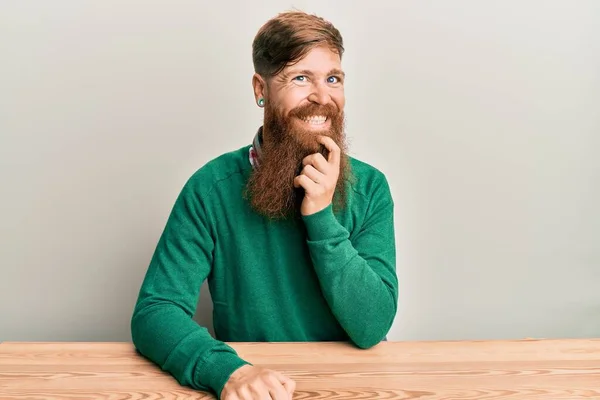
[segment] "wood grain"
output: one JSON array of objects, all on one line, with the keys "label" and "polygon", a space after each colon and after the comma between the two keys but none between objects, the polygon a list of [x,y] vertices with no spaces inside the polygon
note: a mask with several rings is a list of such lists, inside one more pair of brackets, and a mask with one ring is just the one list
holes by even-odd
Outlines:
[{"label": "wood grain", "polygon": [[[298,383],[294,399],[369,399],[448,400],[492,399],[501,400],[557,400],[600,399],[600,339],[573,339],[565,340],[467,341],[425,342],[384,342],[368,350],[360,350],[346,343],[230,343],[242,357],[255,364],[283,372]],[[114,400],[137,399],[214,399],[212,395],[183,387],[172,377],[144,358],[137,354],[131,343],[30,343],[8,342],[0,344],[0,399],[99,399]]]}]

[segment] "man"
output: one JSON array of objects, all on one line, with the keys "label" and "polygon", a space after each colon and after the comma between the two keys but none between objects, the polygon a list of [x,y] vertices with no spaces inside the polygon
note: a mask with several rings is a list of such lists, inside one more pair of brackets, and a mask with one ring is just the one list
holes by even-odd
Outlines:
[{"label": "man", "polygon": [[[131,325],[133,342],[141,353],[170,373],[183,385],[214,392],[222,400],[289,399],[295,389],[295,383],[280,372],[259,368],[242,359],[226,342],[250,341],[348,341],[361,348],[369,348],[384,339],[392,324],[397,308],[397,286],[392,198],[385,176],[375,168],[346,155],[344,131],[344,74],[341,67],[343,44],[339,31],[324,19],[298,12],[282,13],[266,23],[258,32],[253,43],[254,75],[252,81],[257,106],[264,107],[264,124],[256,133],[252,144],[223,155],[207,163],[188,180],[177,199],[153,256],[139,294]],[[215,338],[193,320],[201,285],[207,278],[213,301]]]}]

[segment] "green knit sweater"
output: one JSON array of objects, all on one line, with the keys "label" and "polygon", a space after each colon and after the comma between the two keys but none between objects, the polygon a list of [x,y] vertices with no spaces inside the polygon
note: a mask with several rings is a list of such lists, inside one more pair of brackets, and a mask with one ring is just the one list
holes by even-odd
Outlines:
[{"label": "green knit sweater", "polygon": [[[242,195],[252,167],[248,159],[249,145],[210,161],[196,172],[185,184],[175,203],[158,243],[141,287],[131,322],[132,340],[138,351],[174,376],[180,384],[215,393],[219,397],[224,384],[236,369],[249,362],[240,358],[226,342],[255,341],[348,341],[361,348],[373,347],[387,335],[396,314],[398,290],[395,268],[395,240],[393,220],[393,203],[386,177],[374,167],[353,158],[349,160],[356,180],[348,186],[347,208],[335,214],[331,206],[315,214],[288,221],[270,221],[254,212]],[[195,313],[201,285],[207,278],[214,307],[213,322],[216,338],[191,318]]]}]

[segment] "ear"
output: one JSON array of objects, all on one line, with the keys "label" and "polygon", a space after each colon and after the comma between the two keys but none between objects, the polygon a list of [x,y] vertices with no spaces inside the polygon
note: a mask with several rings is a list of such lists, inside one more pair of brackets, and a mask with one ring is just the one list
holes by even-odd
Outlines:
[{"label": "ear", "polygon": [[259,74],[255,73],[252,78],[252,83],[255,99],[255,103],[258,104],[259,100],[265,98],[266,87],[266,83],[265,81]]}]

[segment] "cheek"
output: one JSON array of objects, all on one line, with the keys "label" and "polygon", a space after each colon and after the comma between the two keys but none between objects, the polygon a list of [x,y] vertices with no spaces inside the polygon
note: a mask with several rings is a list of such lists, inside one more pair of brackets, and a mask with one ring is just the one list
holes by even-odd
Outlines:
[{"label": "cheek", "polygon": [[286,114],[292,110],[302,105],[308,96],[309,95],[298,89],[290,92],[282,101],[282,105]]},{"label": "cheek", "polygon": [[341,94],[337,94],[334,96],[332,98],[334,102],[337,106],[339,110],[343,110],[345,105],[345,97],[343,93],[343,91]]}]

